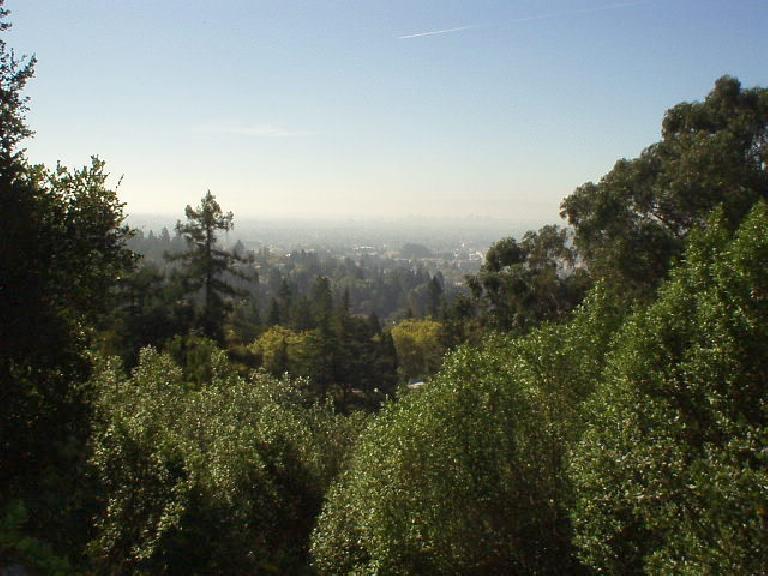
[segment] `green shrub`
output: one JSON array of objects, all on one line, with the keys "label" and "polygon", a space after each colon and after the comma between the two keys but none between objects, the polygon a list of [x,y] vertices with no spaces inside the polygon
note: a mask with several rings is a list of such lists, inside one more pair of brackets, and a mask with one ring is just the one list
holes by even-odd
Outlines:
[{"label": "green shrub", "polygon": [[343,459],[346,443],[351,442],[360,423],[335,415],[327,408],[307,403],[297,385],[256,374],[247,381],[237,375],[221,351],[214,351],[209,364],[210,380],[206,383],[185,383],[181,371],[169,357],[149,348],[142,351],[140,363],[129,379],[107,363],[95,378],[97,393],[92,463],[105,494],[103,511],[97,522],[98,536],[91,544],[91,552],[101,570],[107,573],[161,574],[199,574],[306,573],[308,536],[320,507],[322,495]]},{"label": "green shrub", "polygon": [[683,263],[674,273],[655,304],[629,319],[618,337],[602,383],[588,407],[589,427],[575,450],[569,471],[578,495],[573,514],[582,559],[607,574],[760,574],[768,564],[766,513],[768,503],[768,295],[768,209],[759,202],[732,238],[715,215],[705,231],[694,234]]},{"label": "green shrub", "polygon": [[330,491],[312,538],[313,564],[321,574],[494,574],[577,573],[581,570],[571,548],[568,509],[570,490],[563,473],[565,451],[581,430],[578,407],[602,368],[602,353],[619,318],[604,291],[599,287],[569,326],[545,327],[520,340],[495,337],[477,349],[462,347],[448,357],[441,372],[422,388],[387,406],[363,433],[348,469]]}]

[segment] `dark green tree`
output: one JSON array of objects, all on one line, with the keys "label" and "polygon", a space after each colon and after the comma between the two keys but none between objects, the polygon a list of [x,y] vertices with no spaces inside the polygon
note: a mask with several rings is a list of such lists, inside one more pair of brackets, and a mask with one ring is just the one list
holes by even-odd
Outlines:
[{"label": "dark green tree", "polygon": [[389,395],[393,394],[398,382],[398,359],[395,345],[390,331],[382,331],[373,337],[375,344],[374,361],[371,369],[375,377],[375,385],[382,394]]},{"label": "dark green tree", "polygon": [[441,274],[438,272],[433,277],[428,285],[429,297],[429,312],[432,318],[436,320],[439,319],[439,314],[443,300],[444,285],[444,281]]},{"label": "dark green tree", "polygon": [[270,305],[267,323],[268,326],[275,326],[280,324],[280,308],[279,304],[275,298],[272,298]]},{"label": "dark green tree", "polygon": [[453,348],[464,343],[479,344],[483,334],[483,328],[476,303],[472,296],[467,294],[458,294],[450,304],[444,301],[441,312],[441,316],[443,320],[443,335],[445,348]]},{"label": "dark green tree", "polygon": [[104,350],[107,354],[119,356],[127,369],[136,366],[140,349],[148,345],[159,346],[176,335],[186,333],[191,326],[188,318],[183,314],[184,306],[177,306],[177,287],[174,281],[169,282],[161,271],[153,263],[146,262],[120,279],[117,284],[116,306],[102,321],[100,338]]},{"label": "dark green tree", "polygon": [[569,245],[567,230],[549,224],[536,231],[528,231],[520,242],[510,237],[500,240],[489,248],[481,272],[475,276],[468,277],[468,283],[486,325],[493,329],[524,333],[544,321],[560,321],[565,319],[570,311],[580,303],[591,283],[585,271],[574,266],[576,258],[574,251]]},{"label": "dark green tree", "polygon": [[117,278],[133,267],[133,254],[124,247],[130,231],[123,225],[123,204],[108,186],[104,163],[96,158],[81,170],[69,170],[60,164],[54,170],[29,165],[19,144],[32,133],[26,123],[27,100],[21,92],[33,74],[35,59],[18,58],[4,41],[8,13],[0,0],[0,220],[3,224],[0,236],[0,515],[7,505],[17,509],[21,501],[28,514],[24,532],[51,543],[57,551],[74,552],[87,532],[83,511],[83,500],[92,497],[82,488],[85,444],[90,422],[87,390],[83,385],[92,366],[88,349],[96,320],[112,305],[111,290]]},{"label": "dark green tree", "polygon": [[288,278],[283,278],[280,282],[280,286],[277,292],[277,301],[279,305],[279,318],[281,323],[285,325],[290,325],[292,319],[294,290],[291,285]]},{"label": "dark green tree", "polygon": [[594,276],[608,278],[620,285],[625,292],[648,297],[653,295],[653,290],[666,275],[672,259],[681,253],[684,238],[695,225],[703,222],[713,208],[722,204],[725,218],[731,228],[735,227],[757,199],[768,197],[768,137],[768,88],[743,89],[736,78],[725,76],[717,81],[713,89],[703,102],[681,103],[666,112],[662,125],[662,139],[644,150],[638,158],[619,160],[611,171],[597,183],[587,182],[562,202],[561,213],[576,230],[575,243]]},{"label": "dark green tree", "polygon": [[323,397],[327,395],[331,386],[338,381],[337,377],[340,365],[340,352],[338,332],[334,323],[334,315],[333,298],[329,278],[322,276],[318,276],[313,284],[311,292],[311,300],[313,308],[313,316],[316,327],[316,363],[314,367],[312,378],[313,383],[317,388],[319,396]]},{"label": "dark green tree", "polygon": [[219,342],[223,342],[223,326],[226,314],[229,309],[228,299],[239,294],[226,280],[226,275],[240,275],[234,264],[242,260],[236,254],[217,248],[217,231],[229,231],[233,226],[233,212],[223,212],[215,197],[209,190],[196,208],[188,205],[185,210],[187,223],[177,223],[177,232],[185,238],[188,246],[188,252],[168,256],[168,260],[180,260],[183,264],[187,292],[200,298],[200,326],[204,335]]},{"label": "dark green tree", "polygon": [[315,327],[312,311],[312,305],[306,295],[302,295],[296,300],[291,312],[291,327],[298,331],[309,330]]},{"label": "dark green tree", "polygon": [[23,150],[18,149],[18,143],[34,134],[26,122],[25,114],[28,109],[28,98],[23,95],[25,85],[34,75],[36,57],[18,57],[7,45],[2,35],[12,26],[6,19],[10,13],[4,6],[4,0],[0,0],[0,128],[0,182],[4,187],[9,185],[14,174],[24,163]]}]

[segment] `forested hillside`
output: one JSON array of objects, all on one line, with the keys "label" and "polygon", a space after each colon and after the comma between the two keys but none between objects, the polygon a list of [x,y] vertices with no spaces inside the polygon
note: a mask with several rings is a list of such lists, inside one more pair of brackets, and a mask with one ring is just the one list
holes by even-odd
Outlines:
[{"label": "forested hillside", "polygon": [[175,229],[147,236],[125,226],[125,210],[102,159],[95,157],[81,169],[33,164],[22,146],[32,135],[24,89],[35,73],[36,59],[16,56],[4,40],[10,21],[0,2],[0,572],[26,574],[378,574],[382,575],[591,574],[765,574],[768,557],[768,88],[744,88],[735,77],[720,77],[704,101],[680,103],[663,114],[660,139],[634,158],[620,160],[599,182],[583,184],[561,202],[563,223],[498,240],[487,252],[481,270],[458,283],[419,265],[419,246],[404,246],[404,261],[337,259],[308,251],[285,254],[224,248],[220,240],[236,221],[211,192],[195,191]]}]

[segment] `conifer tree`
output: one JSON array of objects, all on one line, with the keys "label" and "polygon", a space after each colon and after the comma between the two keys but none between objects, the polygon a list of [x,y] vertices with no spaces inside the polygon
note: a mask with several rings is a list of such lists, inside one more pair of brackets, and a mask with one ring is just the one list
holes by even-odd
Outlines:
[{"label": "conifer tree", "polygon": [[184,237],[189,247],[188,252],[165,257],[170,260],[181,260],[185,269],[185,283],[187,292],[191,294],[200,294],[202,302],[202,310],[200,314],[200,326],[204,335],[219,341],[223,340],[223,320],[228,307],[227,299],[240,293],[225,280],[226,273],[236,276],[243,276],[235,267],[235,263],[242,260],[236,254],[217,248],[217,231],[230,231],[233,227],[233,213],[223,211],[209,189],[198,207],[187,206],[185,211],[187,223],[177,222],[177,233]]},{"label": "conifer tree", "polygon": [[[33,134],[26,122],[25,114],[28,109],[27,104],[29,98],[23,95],[23,91],[26,84],[34,75],[34,69],[36,62],[36,56],[19,58],[0,36],[0,127],[0,174],[4,186],[8,185],[12,174],[20,168],[23,163],[23,150],[18,150],[18,144],[23,140]],[[6,19],[10,13],[8,9],[3,7],[4,1],[0,0],[0,33],[7,31],[12,26]]]}]

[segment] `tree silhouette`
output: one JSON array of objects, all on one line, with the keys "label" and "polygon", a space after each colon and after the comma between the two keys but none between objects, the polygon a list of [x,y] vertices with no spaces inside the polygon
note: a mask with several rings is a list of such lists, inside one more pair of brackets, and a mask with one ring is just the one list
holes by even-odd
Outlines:
[{"label": "tree silhouette", "polygon": [[202,302],[202,309],[199,320],[204,335],[223,342],[223,320],[228,307],[228,299],[240,293],[227,283],[225,277],[227,273],[236,276],[244,276],[235,267],[236,262],[244,260],[235,254],[216,248],[217,238],[216,231],[230,231],[233,227],[233,212],[224,212],[209,189],[197,207],[187,206],[185,210],[187,223],[177,222],[177,232],[187,240],[189,250],[185,253],[165,256],[169,260],[180,260],[184,266],[184,283],[187,294],[200,294]]}]

